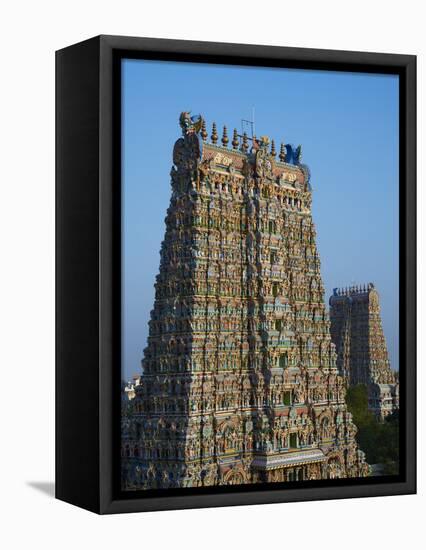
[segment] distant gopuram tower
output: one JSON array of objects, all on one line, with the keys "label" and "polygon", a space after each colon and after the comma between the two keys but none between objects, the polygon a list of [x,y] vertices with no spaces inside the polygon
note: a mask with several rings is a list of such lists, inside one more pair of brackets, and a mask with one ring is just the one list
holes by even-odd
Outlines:
[{"label": "distant gopuram tower", "polygon": [[330,306],[331,336],[337,351],[337,365],[348,385],[364,384],[368,387],[369,409],[382,418],[399,408],[399,386],[396,373],[391,369],[385,338],[382,326],[379,299],[379,295],[373,283],[366,285],[354,286],[344,289],[335,289],[329,301]]},{"label": "distant gopuram tower", "polygon": [[166,219],[166,233],[161,249],[160,269],[155,284],[155,300],[149,324],[149,337],[143,360],[143,374],[128,416],[123,420],[122,487],[128,490],[354,477],[367,475],[368,467],[355,441],[356,430],[345,404],[345,384],[337,369],[335,348],[331,340],[311,209],[311,191],[308,168],[301,163],[301,148],[282,144],[278,153],[267,137],[255,138],[224,130],[220,139],[215,123],[209,142],[204,120],[185,112],[179,117],[183,136],[175,142],[171,175],[172,195]]}]

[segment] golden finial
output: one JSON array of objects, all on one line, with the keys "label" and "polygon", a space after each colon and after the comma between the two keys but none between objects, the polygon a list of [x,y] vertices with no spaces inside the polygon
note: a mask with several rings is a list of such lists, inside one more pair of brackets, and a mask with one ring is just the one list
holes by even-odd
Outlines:
[{"label": "golden finial", "polygon": [[249,147],[248,142],[248,137],[246,132],[244,132],[243,135],[242,145],[241,147],[243,152],[245,153],[247,152]]},{"label": "golden finial", "polygon": [[271,145],[271,156],[275,158],[276,155],[275,144],[274,140],[272,138]]},{"label": "golden finial", "polygon": [[223,132],[222,143],[224,147],[227,147],[229,141],[227,133],[227,128],[225,125],[223,128]]},{"label": "golden finial", "polygon": [[279,158],[281,162],[285,162],[286,158],[286,155],[284,143],[281,143]]},{"label": "golden finial", "polygon": [[233,138],[232,143],[233,149],[238,149],[239,142],[238,137],[237,129],[234,129],[233,134]]},{"label": "golden finial", "polygon": [[212,129],[211,140],[213,144],[216,144],[218,139],[217,128],[216,129],[216,124],[217,123],[213,122]]},{"label": "golden finial", "polygon": [[206,141],[208,137],[208,133],[207,133],[205,120],[203,118],[202,122],[201,133],[202,140],[205,142]]}]

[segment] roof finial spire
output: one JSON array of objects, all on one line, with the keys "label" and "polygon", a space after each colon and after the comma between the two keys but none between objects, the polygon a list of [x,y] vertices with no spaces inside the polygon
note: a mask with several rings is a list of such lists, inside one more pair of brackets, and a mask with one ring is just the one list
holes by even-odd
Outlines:
[{"label": "roof finial spire", "polygon": [[272,138],[271,145],[271,156],[275,158],[276,155],[275,142]]},{"label": "roof finial spire", "polygon": [[279,158],[281,162],[285,162],[286,159],[286,155],[284,143],[281,143],[280,150]]},{"label": "roof finial spire", "polygon": [[205,120],[203,118],[202,122],[201,133],[202,140],[205,142],[206,141],[208,137],[208,133],[207,133]]},{"label": "roof finial spire", "polygon": [[245,153],[247,152],[249,147],[248,144],[248,137],[246,132],[244,132],[243,135],[242,145],[241,147],[243,152]]},{"label": "roof finial spire", "polygon": [[212,125],[212,129],[211,140],[213,144],[215,144],[217,143],[218,137],[216,124],[214,121]]},{"label": "roof finial spire", "polygon": [[238,137],[237,129],[234,129],[233,133],[233,137],[232,144],[234,150],[238,149],[239,142]]},{"label": "roof finial spire", "polygon": [[223,128],[223,130],[222,143],[224,147],[227,147],[229,140],[227,133],[227,129],[226,124]]}]

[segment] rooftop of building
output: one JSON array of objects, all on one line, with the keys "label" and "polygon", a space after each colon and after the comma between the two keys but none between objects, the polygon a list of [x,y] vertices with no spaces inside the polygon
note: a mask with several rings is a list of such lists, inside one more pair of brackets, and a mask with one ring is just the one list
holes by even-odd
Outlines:
[{"label": "rooftop of building", "polygon": [[297,166],[301,164],[302,158],[302,145],[296,147],[292,144],[281,142],[278,151],[275,140],[265,135],[258,137],[253,134],[249,136],[246,131],[239,133],[236,127],[233,129],[231,142],[227,125],[223,126],[221,139],[219,135],[216,123],[212,122],[211,134],[208,133],[205,119],[201,115],[191,116],[189,112],[183,111],[178,119],[184,136],[193,134],[200,135],[203,144],[212,145],[216,147],[220,147],[236,153],[241,153],[245,155],[253,153],[262,148],[267,148],[270,155],[278,162]]},{"label": "rooftop of building", "polygon": [[371,282],[365,284],[357,285],[353,285],[348,287],[334,288],[333,291],[333,296],[339,297],[340,296],[344,297],[345,296],[352,296],[367,293],[374,289],[375,289],[375,285]]}]

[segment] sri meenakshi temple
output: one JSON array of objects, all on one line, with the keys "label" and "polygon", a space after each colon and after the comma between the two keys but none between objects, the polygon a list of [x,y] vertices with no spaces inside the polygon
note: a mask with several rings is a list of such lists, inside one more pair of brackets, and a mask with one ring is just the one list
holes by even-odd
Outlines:
[{"label": "sri meenakshi temple", "polygon": [[215,123],[209,140],[204,119],[185,112],[180,115],[181,136],[174,145],[170,200],[150,322],[148,342],[142,362],[143,373],[123,411],[122,422],[122,489],[129,490],[312,480],[367,476],[369,467],[355,440],[356,429],[345,403],[346,380],[339,372],[335,345],[332,341],[311,209],[312,193],[309,168],[302,162],[302,148],[281,143],[278,148],[269,138],[228,131],[225,126],[220,139]]}]

